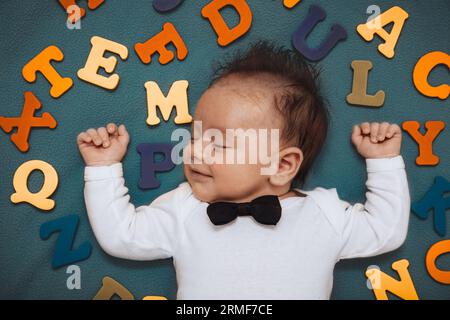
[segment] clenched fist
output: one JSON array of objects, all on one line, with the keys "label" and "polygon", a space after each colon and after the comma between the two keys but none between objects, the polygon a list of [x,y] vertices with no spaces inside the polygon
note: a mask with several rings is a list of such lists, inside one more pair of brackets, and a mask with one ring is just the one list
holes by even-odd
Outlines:
[{"label": "clenched fist", "polygon": [[396,124],[391,124],[387,122],[377,123],[379,122],[366,122],[354,126],[351,139],[357,150],[364,158],[377,158],[394,157],[400,154],[402,135],[400,127]]},{"label": "clenched fist", "polygon": [[126,153],[129,140],[129,135],[124,125],[123,124],[118,127],[114,123],[110,123],[105,127],[101,127],[97,129],[89,129],[86,131],[79,134],[77,138],[77,143],[81,154],[85,162],[86,166],[100,166],[109,165],[120,162]]}]

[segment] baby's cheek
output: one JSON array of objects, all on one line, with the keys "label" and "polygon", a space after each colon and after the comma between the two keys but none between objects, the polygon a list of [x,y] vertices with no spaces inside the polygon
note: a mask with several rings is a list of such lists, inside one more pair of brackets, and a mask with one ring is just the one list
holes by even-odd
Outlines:
[{"label": "baby's cheek", "polygon": [[233,188],[243,190],[241,189],[246,189],[253,184],[257,184],[261,177],[259,171],[259,166],[254,164],[253,165],[247,164],[225,164],[223,165],[217,165],[215,177],[217,177],[217,181],[220,186],[224,187],[228,187],[233,186]]}]

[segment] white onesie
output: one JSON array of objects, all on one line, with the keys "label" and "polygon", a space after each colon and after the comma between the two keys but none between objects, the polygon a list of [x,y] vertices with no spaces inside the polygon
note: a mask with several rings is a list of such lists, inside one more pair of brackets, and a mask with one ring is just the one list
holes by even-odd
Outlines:
[{"label": "white onesie", "polygon": [[110,255],[126,259],[141,260],[152,260],[173,257],[178,286],[177,299],[329,299],[332,290],[334,265],[341,259],[373,256],[397,249],[404,241],[407,234],[410,206],[410,198],[405,165],[401,155],[392,158],[366,159],[368,178],[365,204],[357,203],[353,205],[340,199],[335,188],[329,189],[318,187],[310,191],[299,189],[306,197],[296,196],[280,200],[282,211],[281,219],[275,227],[257,223],[251,216],[241,216],[229,224],[218,226],[212,224],[206,212],[208,204],[197,199],[186,181],[176,188],[160,196],[151,203],[137,208],[131,203],[124,181],[121,163],[105,166],[85,168],[85,201],[90,222],[99,244]]}]

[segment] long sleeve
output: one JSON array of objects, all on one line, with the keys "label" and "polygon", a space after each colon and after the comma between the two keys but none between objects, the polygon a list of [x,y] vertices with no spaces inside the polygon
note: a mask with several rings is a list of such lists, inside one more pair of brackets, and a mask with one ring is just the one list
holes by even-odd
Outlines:
[{"label": "long sleeve", "polygon": [[365,204],[359,203],[351,204],[339,198],[335,188],[329,189],[317,188],[318,190],[312,194],[323,209],[325,214],[337,233],[341,244],[337,259],[343,259],[372,256],[395,250],[403,244],[407,234],[410,211],[410,201],[409,188],[403,159],[400,155],[392,158],[366,159],[367,173],[368,177],[366,183],[367,190]]},{"label": "long sleeve", "polygon": [[366,182],[367,190],[365,204],[357,203],[349,206],[345,201],[341,202],[345,210],[342,228],[342,234],[343,246],[340,255],[341,259],[372,256],[395,250],[403,244],[407,234],[410,211],[410,197],[404,161],[401,155],[393,158],[373,159],[366,159],[368,178]]},{"label": "long sleeve", "polygon": [[181,231],[181,205],[184,197],[188,195],[190,189],[184,182],[177,188],[158,197],[149,205],[141,206],[137,208],[131,203],[127,188],[124,183],[122,164],[118,163],[110,166],[92,167],[85,167],[85,184],[84,193],[87,212],[94,233],[101,247],[110,255],[122,258],[137,260],[153,260],[171,257]]}]

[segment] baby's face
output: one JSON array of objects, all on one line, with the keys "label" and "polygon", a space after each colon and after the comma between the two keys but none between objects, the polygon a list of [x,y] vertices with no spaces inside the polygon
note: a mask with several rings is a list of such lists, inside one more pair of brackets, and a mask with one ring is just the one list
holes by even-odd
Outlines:
[{"label": "baby's face", "polygon": [[[201,200],[206,202],[227,201],[245,202],[253,199],[254,195],[268,193],[269,189],[269,176],[261,174],[261,168],[269,166],[260,162],[259,156],[257,161],[250,161],[249,153],[251,148],[247,139],[245,145],[236,145],[236,138],[227,142],[225,138],[226,129],[257,129],[266,129],[268,133],[272,129],[281,129],[281,121],[273,105],[273,95],[250,79],[237,81],[231,77],[224,80],[205,91],[198,102],[194,119],[194,123],[201,121],[203,137],[194,124],[192,131],[193,140],[186,148],[184,153],[189,155],[191,162],[195,160],[202,163],[183,164],[186,177],[192,188],[194,195]],[[228,152],[245,153],[245,163],[216,163],[208,164],[205,158],[205,147],[209,149],[216,159],[225,159]],[[224,138],[222,142],[216,139],[205,137],[204,132],[209,129],[217,129],[222,132]],[[196,148],[197,144],[202,145],[202,150]],[[270,148],[265,154],[274,153]],[[270,135],[266,141],[270,146]]]}]

